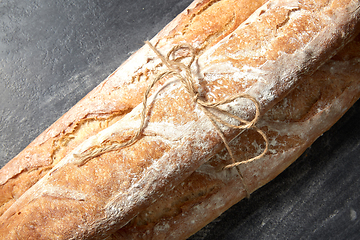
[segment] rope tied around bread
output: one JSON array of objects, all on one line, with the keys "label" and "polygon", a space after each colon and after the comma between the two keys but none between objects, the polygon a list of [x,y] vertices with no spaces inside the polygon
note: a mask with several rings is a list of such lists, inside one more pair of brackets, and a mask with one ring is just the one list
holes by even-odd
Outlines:
[{"label": "rope tied around bread", "polygon": [[[200,99],[197,91],[194,85],[194,80],[191,71],[191,66],[195,59],[195,50],[190,44],[180,44],[173,47],[165,57],[148,41],[145,42],[160,59],[164,65],[169,69],[157,75],[147,88],[144,94],[142,103],[143,107],[141,114],[141,122],[139,127],[135,134],[127,141],[120,143],[116,142],[112,142],[103,146],[100,146],[89,149],[80,154],[73,154],[78,160],[79,165],[82,165],[89,160],[102,154],[129,146],[135,143],[139,138],[145,127],[146,116],[148,112],[147,103],[150,91],[159,80],[166,77],[175,77],[180,80],[183,86],[194,101],[201,109],[211,122],[224,144],[228,152],[233,163],[226,166],[222,169],[227,169],[251,162],[261,158],[268,152],[269,142],[264,132],[255,126],[259,119],[260,113],[260,104],[255,98],[247,94],[241,93],[219,101],[211,102],[206,102]],[[239,162],[236,161],[232,151],[222,131],[218,125],[220,123],[229,128],[246,130],[247,129],[253,129],[260,134],[265,141],[266,145],[262,153],[249,159]],[[244,98],[253,102],[255,106],[255,116],[250,122],[218,107],[231,102],[239,98]],[[225,121],[211,111],[214,110],[241,123],[241,125],[235,125]],[[181,50],[187,50],[190,54],[190,56],[175,57],[176,53]],[[181,62],[181,60],[190,57],[190,61],[187,65]],[[243,180],[241,172],[237,167],[241,180]]]}]

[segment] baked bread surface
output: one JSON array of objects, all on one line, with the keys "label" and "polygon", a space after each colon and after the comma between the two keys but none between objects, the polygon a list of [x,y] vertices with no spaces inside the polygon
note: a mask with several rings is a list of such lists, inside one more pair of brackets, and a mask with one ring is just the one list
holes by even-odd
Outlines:
[{"label": "baked bread surface", "polygon": [[[165,68],[150,50],[145,46],[98,87],[40,136],[1,171],[1,183],[5,193],[2,197],[3,219],[10,219],[1,228],[11,234],[27,234],[35,238],[50,236],[69,237],[93,237],[104,236],[125,224],[161,195],[185,179],[197,168],[222,149],[221,141],[209,122],[180,85],[176,83],[168,86],[156,96],[143,137],[134,145],[118,151],[109,152],[90,160],[80,167],[74,154],[109,143],[126,141],[135,131],[138,125],[141,97],[151,79]],[[175,25],[179,28],[182,21],[198,23],[194,12],[206,13],[219,4],[230,5],[226,1],[214,2],[200,1],[194,3],[152,41],[160,51],[166,53],[172,45],[185,41],[193,45],[197,52],[200,75],[199,91],[206,100],[211,101],[243,90],[255,96],[261,104],[262,115],[297,85],[301,76],[311,73],[347,42],[356,31],[356,22],[342,16],[341,8],[334,1],[329,7],[325,3],[319,15],[309,4],[294,1],[273,1],[259,9],[240,26],[241,20],[223,18],[225,23],[236,23],[225,32],[220,26],[215,32],[218,36],[211,41],[212,31],[204,33],[203,44],[192,38],[191,28],[178,36],[178,29],[171,31]],[[238,112],[249,118],[255,113],[251,103],[240,103]],[[335,38],[331,37],[330,14],[340,24],[335,28],[344,34]],[[303,24],[309,27],[308,38],[299,36],[308,30],[290,31],[294,26]],[[241,52],[233,50],[243,34],[253,34],[243,39],[254,39],[236,48]],[[285,46],[277,42],[282,38],[288,40],[301,39],[299,43]],[[43,225],[46,220],[49,232],[40,231],[36,226]],[[264,75],[269,83],[270,89],[265,89],[264,84],[259,81]],[[226,136],[230,139],[236,136],[236,132],[225,129]],[[284,70],[283,64],[291,58],[295,60]],[[265,30],[277,28],[276,33],[264,34]],[[29,223],[18,226],[16,218]],[[262,44],[273,51],[262,52]],[[328,41],[326,46],[318,46],[324,39]],[[234,76],[235,68],[240,69],[238,76]],[[304,54],[304,48],[315,52]],[[250,108],[245,114],[241,108]],[[299,13],[289,17],[297,9]],[[275,48],[276,44],[281,45],[281,49]],[[253,42],[261,42],[254,47]],[[283,80],[274,76],[284,76]],[[268,21],[274,17],[276,21]]]},{"label": "baked bread surface", "polygon": [[[291,92],[264,115],[259,124],[266,133],[271,143],[270,150],[265,157],[255,162],[241,166],[247,183],[254,191],[274,178],[294,161],[324,132],[330,128],[360,96],[359,78],[360,40],[359,36],[351,42],[340,52],[320,68],[312,75],[306,78]],[[237,172],[233,170],[223,171],[217,170],[230,161],[229,153],[224,150],[200,167],[183,182],[159,199],[147,209],[141,213],[128,224],[113,234],[112,239],[185,239],[209,222],[213,220],[231,206],[246,197],[242,184]],[[250,158],[258,153],[263,140],[253,131],[248,131],[230,143],[234,153],[239,161]]]}]

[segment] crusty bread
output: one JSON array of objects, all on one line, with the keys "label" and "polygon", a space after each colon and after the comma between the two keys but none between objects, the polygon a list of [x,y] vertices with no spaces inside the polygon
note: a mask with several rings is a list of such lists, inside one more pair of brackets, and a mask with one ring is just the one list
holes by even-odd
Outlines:
[{"label": "crusty bread", "polygon": [[[306,78],[287,96],[266,113],[259,124],[269,137],[271,144],[271,151],[261,160],[241,166],[247,183],[251,186],[251,192],[270,181],[289,165],[326,130],[331,127],[360,96],[360,35],[350,43],[337,55],[326,63],[312,75]],[[114,234],[111,239],[185,239],[222,213],[227,209],[245,197],[242,185],[236,171],[217,171],[222,166],[231,161],[228,153],[224,150],[200,167],[183,182],[159,199],[152,205],[136,217],[128,224]],[[259,153],[258,146],[262,139],[253,132],[249,131],[232,142],[231,146],[239,160],[246,159]]]},{"label": "crusty bread", "polygon": [[[165,69],[148,48],[144,47],[132,57],[110,77],[39,137],[2,170],[1,177],[2,188],[9,192],[3,195],[4,200],[1,231],[11,237],[21,236],[25,237],[44,238],[56,235],[61,238],[78,237],[103,237],[125,224],[161,195],[183,180],[209,158],[222,148],[221,142],[209,121],[187,96],[182,87],[174,84],[159,93],[151,111],[151,116],[143,137],[131,147],[103,154],[80,167],[73,163],[78,161],[72,153],[80,153],[94,146],[101,146],[110,141],[124,141],[135,131],[138,124],[141,96],[153,76]],[[300,82],[301,77],[311,73],[348,42],[358,29],[356,14],[351,12],[357,9],[356,1],[339,4],[335,1],[318,9],[306,4],[297,5],[295,1],[272,1],[256,12],[244,23],[220,37],[212,34],[216,40],[204,39],[216,45],[206,44],[206,48],[195,39],[186,39],[197,51],[199,72],[204,85],[200,85],[201,94],[210,101],[244,90],[258,99],[263,114],[272,107]],[[182,41],[182,35],[170,38],[172,27],[193,21],[191,12],[202,6],[214,6],[215,15],[217,7],[227,1],[222,1],[209,5],[207,1],[196,2],[152,41],[161,52],[166,52],[175,44]],[[16,183],[26,182],[24,189],[16,192],[20,197],[15,201],[11,193],[14,186],[20,186]],[[47,221],[48,231],[33,229],[33,224],[45,224],[45,217],[51,217],[54,221]],[[245,115],[253,116],[254,110],[249,103],[240,101],[238,105],[243,104],[251,109]],[[237,135],[237,131],[225,131],[229,139]],[[304,26],[308,28],[292,32],[295,26]],[[235,48],[235,43],[243,43],[238,52]],[[127,92],[135,88],[137,95]],[[43,177],[29,189],[32,184],[28,179],[34,182]],[[139,176],[144,185],[140,182],[134,183]],[[292,43],[280,45],[282,41]],[[171,98],[179,98],[175,103]],[[269,28],[275,31],[266,33]],[[169,111],[163,111],[169,105]],[[102,128],[107,128],[97,135]],[[123,162],[117,159],[128,159]],[[19,221],[25,223],[18,226]],[[207,11],[198,11],[202,14]]]}]

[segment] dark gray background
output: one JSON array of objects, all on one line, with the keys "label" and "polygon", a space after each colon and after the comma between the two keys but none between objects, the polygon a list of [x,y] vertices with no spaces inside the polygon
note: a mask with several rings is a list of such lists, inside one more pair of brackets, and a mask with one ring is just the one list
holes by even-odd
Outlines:
[{"label": "dark gray background", "polygon": [[[192,0],[72,0],[2,0],[0,4],[0,109],[0,166],[4,165],[87,93],[102,81],[136,50],[143,45],[143,41],[151,38],[189,4]],[[276,179],[253,194],[249,200],[243,200],[190,239],[208,239],[357,239],[360,235],[360,125],[360,103],[358,102],[333,128],[316,141],[312,147],[305,152],[303,156]]]}]

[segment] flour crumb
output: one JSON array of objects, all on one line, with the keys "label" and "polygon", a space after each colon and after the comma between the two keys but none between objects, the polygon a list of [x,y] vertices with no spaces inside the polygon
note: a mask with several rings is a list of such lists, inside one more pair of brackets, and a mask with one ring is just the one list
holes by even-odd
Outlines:
[{"label": "flour crumb", "polygon": [[350,211],[350,217],[351,221],[355,221],[357,217],[357,214],[355,210],[351,208]]}]

